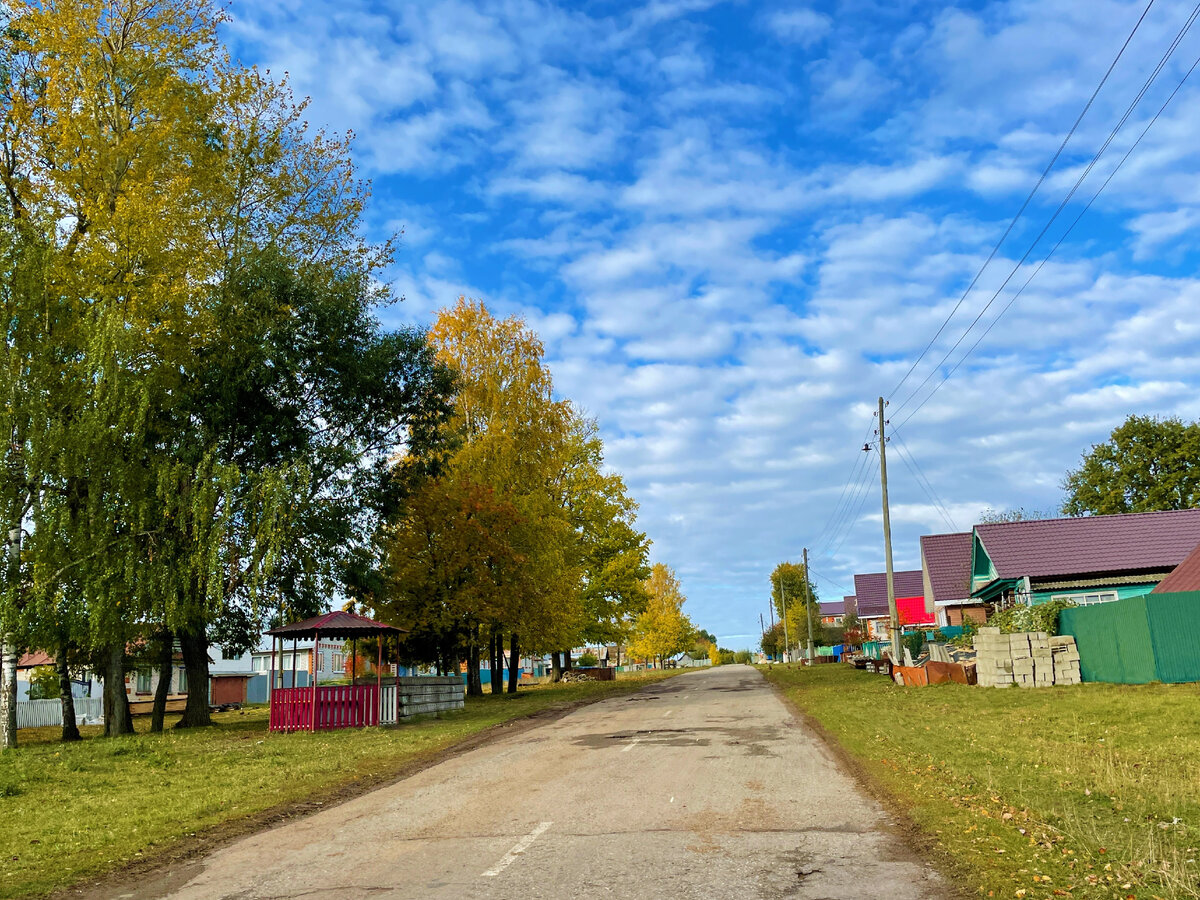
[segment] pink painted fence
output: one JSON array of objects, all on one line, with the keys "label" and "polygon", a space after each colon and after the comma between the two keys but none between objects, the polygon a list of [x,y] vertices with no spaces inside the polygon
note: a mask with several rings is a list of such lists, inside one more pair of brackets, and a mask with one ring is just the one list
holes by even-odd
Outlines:
[{"label": "pink painted fence", "polygon": [[314,705],[316,713],[316,731],[379,725],[379,693],[376,685],[332,685],[317,687],[315,702],[312,687],[288,688],[276,688],[271,694],[269,730],[289,732],[312,729]]}]

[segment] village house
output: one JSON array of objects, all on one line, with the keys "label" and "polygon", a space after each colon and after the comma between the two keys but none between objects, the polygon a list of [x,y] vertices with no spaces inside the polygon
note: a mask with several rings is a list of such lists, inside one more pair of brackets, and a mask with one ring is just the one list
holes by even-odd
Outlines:
[{"label": "village house", "polygon": [[1135,514],[1035,520],[978,525],[973,530],[971,574],[971,597],[978,602],[1009,604],[1016,601],[1035,605],[1062,599],[1084,606],[1147,594],[1183,562],[1200,542],[1200,508]]},{"label": "village house", "polygon": [[972,550],[974,537],[972,531],[948,534],[928,535],[920,537],[923,585],[926,613],[935,617],[935,624],[940,627],[961,626],[968,620],[981,624],[986,622],[992,606],[971,597]]},{"label": "village house", "polygon": [[819,602],[820,620],[823,625],[837,627],[841,625],[845,613],[847,600],[851,600],[854,598],[844,598],[840,601]]},{"label": "village house", "polygon": [[[867,639],[882,641],[890,639],[890,614],[887,587],[886,572],[855,574],[855,602],[861,626]],[[901,626],[933,623],[933,616],[925,611],[923,573],[920,569],[893,572],[893,587]]]}]

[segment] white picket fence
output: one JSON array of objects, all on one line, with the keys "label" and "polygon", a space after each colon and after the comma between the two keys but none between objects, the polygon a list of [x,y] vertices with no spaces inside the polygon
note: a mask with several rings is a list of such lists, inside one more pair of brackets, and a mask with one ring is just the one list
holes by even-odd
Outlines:
[{"label": "white picket fence", "polygon": [[[62,726],[62,704],[60,700],[35,700],[17,702],[17,728]],[[74,703],[77,722],[81,724],[94,724],[102,721],[103,711],[103,698],[75,698]]]}]

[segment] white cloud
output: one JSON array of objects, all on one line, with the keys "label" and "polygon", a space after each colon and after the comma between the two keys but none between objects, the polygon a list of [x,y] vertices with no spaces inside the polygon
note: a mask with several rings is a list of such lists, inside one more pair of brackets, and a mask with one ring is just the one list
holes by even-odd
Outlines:
[{"label": "white cloud", "polygon": [[778,10],[764,17],[766,26],[778,39],[806,47],[810,47],[818,42],[828,34],[832,26],[831,18],[808,7],[800,7],[794,9]]}]

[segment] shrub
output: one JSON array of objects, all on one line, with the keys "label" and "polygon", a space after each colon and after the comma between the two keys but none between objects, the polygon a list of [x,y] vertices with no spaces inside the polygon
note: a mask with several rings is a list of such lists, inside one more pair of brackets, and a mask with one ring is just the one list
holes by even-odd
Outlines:
[{"label": "shrub", "polygon": [[1051,602],[1035,606],[1017,604],[995,613],[988,621],[989,626],[998,627],[1005,633],[1035,632],[1039,631],[1054,635],[1058,635],[1059,615],[1063,609],[1075,607],[1076,603],[1070,600],[1056,600]]},{"label": "shrub", "polygon": [[61,698],[61,693],[58,674],[54,668],[49,666],[42,666],[34,669],[30,679],[29,700],[52,700]]},{"label": "shrub", "polygon": [[925,643],[925,635],[923,631],[918,630],[902,635],[901,641],[904,647],[908,649],[915,660],[923,648]]},{"label": "shrub", "polygon": [[598,665],[598,659],[594,654],[587,652],[578,657],[575,662],[579,667],[594,667]]}]

